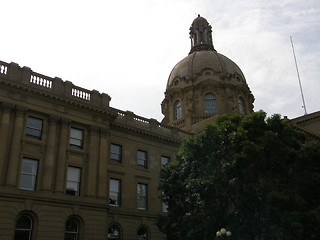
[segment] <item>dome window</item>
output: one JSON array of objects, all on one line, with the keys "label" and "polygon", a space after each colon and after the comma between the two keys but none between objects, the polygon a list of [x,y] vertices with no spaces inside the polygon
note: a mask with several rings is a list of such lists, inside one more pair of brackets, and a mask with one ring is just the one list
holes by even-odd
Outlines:
[{"label": "dome window", "polygon": [[210,114],[215,113],[217,112],[216,105],[216,97],[215,95],[211,93],[207,93],[206,95],[205,93],[204,100],[205,113],[206,113]]},{"label": "dome window", "polygon": [[246,115],[246,107],[245,100],[241,97],[239,97],[238,102],[239,106],[239,110],[240,114],[244,115],[245,113]]},{"label": "dome window", "polygon": [[178,100],[174,105],[174,120],[180,119],[182,116],[181,102]]}]

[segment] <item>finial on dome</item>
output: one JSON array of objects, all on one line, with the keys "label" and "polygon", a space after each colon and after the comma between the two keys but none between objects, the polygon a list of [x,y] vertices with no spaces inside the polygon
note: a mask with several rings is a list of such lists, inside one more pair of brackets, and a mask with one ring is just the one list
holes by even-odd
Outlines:
[{"label": "finial on dome", "polygon": [[190,33],[191,45],[191,49],[189,53],[190,54],[193,52],[203,50],[215,50],[213,46],[212,39],[212,30],[210,25],[205,18],[201,17],[199,13],[198,16],[193,22],[190,28]]}]

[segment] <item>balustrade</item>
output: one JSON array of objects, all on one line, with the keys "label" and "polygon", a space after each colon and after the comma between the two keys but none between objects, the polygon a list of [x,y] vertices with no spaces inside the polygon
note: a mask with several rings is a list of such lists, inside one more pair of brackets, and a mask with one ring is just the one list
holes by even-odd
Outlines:
[{"label": "balustrade", "polygon": [[34,74],[34,75],[32,74],[30,78],[30,83],[32,83],[38,85],[42,87],[48,88],[52,88],[52,80],[49,80],[45,78],[42,76]]},{"label": "balustrade", "polygon": [[[190,135],[190,134],[181,130],[179,130],[176,126],[172,126],[164,125],[158,122],[157,120],[144,118],[140,116],[134,114],[133,112],[127,111],[126,112],[118,110],[117,113],[118,113],[118,117],[116,118],[116,122],[118,122],[126,124],[140,129],[167,136],[172,136],[177,137],[181,139],[185,137]],[[183,125],[185,120],[181,120],[179,125]]]},{"label": "balustrade", "polygon": [[75,97],[89,101],[90,101],[90,98],[91,94],[83,89],[77,88],[72,88],[71,91],[71,95]]},{"label": "balustrade", "polygon": [[8,69],[7,65],[6,65],[2,62],[0,60],[0,74],[5,74],[6,76],[7,72],[7,67]]},{"label": "balustrade", "polygon": [[68,98],[72,97],[73,99],[75,98],[79,100],[98,107],[102,107],[106,108],[109,107],[109,103],[111,98],[107,94],[103,93],[100,94],[97,90],[92,90],[92,91],[76,86],[69,81],[62,81],[59,77],[52,78],[32,71],[30,68],[26,67],[21,68],[18,64],[12,63],[9,64],[2,61],[0,61],[0,78],[9,81],[14,81],[30,85],[30,87],[42,88],[42,90]]}]

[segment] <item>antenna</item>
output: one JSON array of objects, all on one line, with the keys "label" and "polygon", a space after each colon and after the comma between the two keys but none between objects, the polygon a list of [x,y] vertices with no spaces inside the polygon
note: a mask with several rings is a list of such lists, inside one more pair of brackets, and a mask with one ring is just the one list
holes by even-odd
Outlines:
[{"label": "antenna", "polygon": [[305,102],[302,88],[300,77],[300,76],[297,63],[294,47],[293,43],[292,36],[290,36],[291,43],[294,57],[296,69],[299,82],[300,89],[302,98],[303,105],[302,107],[304,108],[305,114],[306,116],[307,112],[306,106]]}]

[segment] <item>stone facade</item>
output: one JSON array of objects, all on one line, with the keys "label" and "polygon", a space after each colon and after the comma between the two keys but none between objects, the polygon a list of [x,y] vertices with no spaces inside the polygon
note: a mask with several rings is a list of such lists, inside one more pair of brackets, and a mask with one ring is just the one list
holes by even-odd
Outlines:
[{"label": "stone facade", "polygon": [[[17,222],[26,215],[32,223],[32,239],[63,239],[68,229],[67,222],[74,219],[79,229],[79,240],[107,239],[110,226],[116,226],[115,236],[119,229],[121,239],[137,239],[138,230],[142,228],[141,237],[146,233],[149,239],[164,239],[155,224],[156,217],[163,212],[159,191],[157,190],[162,157],[173,158],[181,139],[190,134],[173,127],[163,125],[153,119],[146,119],[131,112],[125,112],[109,107],[110,96],[94,90],[89,91],[57,78],[51,78],[34,72],[28,67],[20,67],[14,63],[0,62],[0,235],[0,240],[12,240],[18,227]],[[113,186],[110,188],[110,178],[120,184],[117,191],[118,203],[111,202]],[[146,187],[146,195],[141,197],[145,206],[141,206],[141,198],[136,190],[139,183]],[[145,159],[138,160],[138,151],[145,153]],[[78,179],[73,179],[72,170],[78,173]],[[111,160],[112,151],[118,159]],[[116,151],[110,149],[111,144],[115,146]],[[114,239],[109,231],[109,238]]]}]

